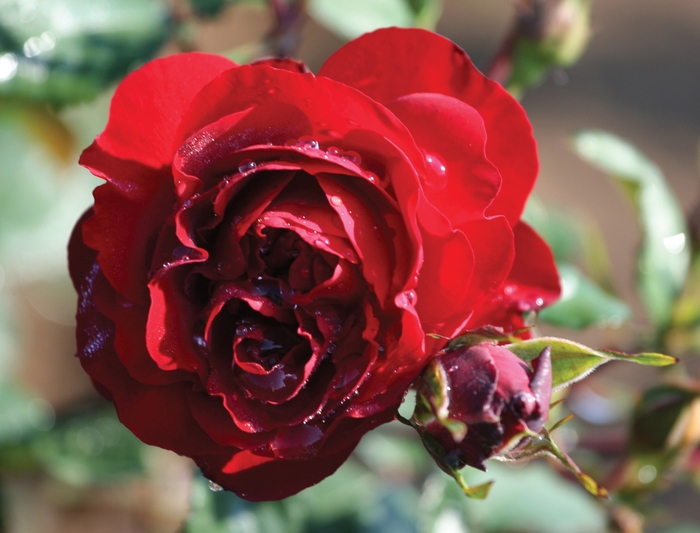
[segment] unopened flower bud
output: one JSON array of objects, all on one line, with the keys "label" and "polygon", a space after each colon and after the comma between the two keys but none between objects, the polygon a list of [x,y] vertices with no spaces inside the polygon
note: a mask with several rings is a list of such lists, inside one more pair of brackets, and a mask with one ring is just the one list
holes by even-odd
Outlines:
[{"label": "unopened flower bud", "polygon": [[417,403],[412,422],[420,433],[427,448],[443,468],[461,468],[466,465],[485,470],[484,461],[515,446],[523,437],[539,433],[547,420],[551,395],[552,377],[550,349],[546,348],[532,363],[533,369],[506,348],[489,343],[483,343],[469,347],[462,347],[438,356],[430,362],[421,375],[417,391]]}]

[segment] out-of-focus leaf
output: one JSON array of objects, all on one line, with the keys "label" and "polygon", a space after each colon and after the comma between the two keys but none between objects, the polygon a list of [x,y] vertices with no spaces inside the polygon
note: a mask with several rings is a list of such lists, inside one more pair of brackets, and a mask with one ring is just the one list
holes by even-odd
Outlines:
[{"label": "out-of-focus leaf", "polygon": [[416,16],[407,2],[403,0],[310,0],[307,11],[320,23],[347,40],[351,40],[365,33],[387,26],[411,27],[416,25]]},{"label": "out-of-focus leaf", "polygon": [[[24,440],[36,432],[47,432],[53,427],[55,418],[54,410],[49,403],[42,399],[34,397],[14,385],[7,383],[0,383],[0,456],[2,452],[2,446],[12,445]],[[0,464],[4,461],[0,460]]]},{"label": "out-of-focus leaf", "polygon": [[[497,532],[526,530],[541,533],[585,533],[593,531],[604,531],[606,519],[604,508],[574,484],[558,475],[543,463],[535,461],[516,469],[502,464],[490,462],[488,474],[471,469],[464,472],[469,482],[474,485],[491,478],[495,481],[489,497],[481,501],[465,500],[462,495],[459,507],[469,527],[468,531],[478,531]],[[445,488],[447,504],[458,499],[461,495],[448,484]]]},{"label": "out-of-focus leaf", "polygon": [[[41,109],[37,106],[17,105],[3,99],[0,103],[0,160],[4,161],[0,169],[0,263],[7,285],[15,283],[18,271],[28,281],[66,276],[65,246],[75,221],[91,203],[91,193],[95,184],[89,172],[75,165],[64,165],[60,153],[50,144],[72,143],[72,140],[59,141],[54,138],[69,129],[55,116],[39,119]],[[56,124],[52,134],[34,135],[38,129],[49,129],[47,124]],[[73,150],[69,157],[77,161],[78,154]]]},{"label": "out-of-focus leaf", "polygon": [[58,420],[52,431],[35,437],[29,441],[30,450],[44,470],[62,482],[77,486],[85,486],[96,483],[108,483],[143,470],[143,459],[142,452],[145,445],[120,423],[112,406],[110,405],[103,408]]},{"label": "out-of-focus leaf", "polygon": [[641,353],[632,355],[609,351],[595,350],[575,342],[563,339],[551,337],[541,337],[507,345],[505,347],[527,363],[534,360],[546,346],[551,346],[552,369],[553,373],[552,384],[553,388],[560,388],[568,385],[583,378],[601,365],[612,360],[619,360],[630,361],[649,366],[666,366],[676,363],[677,359],[667,355],[655,353]]},{"label": "out-of-focus leaf", "polygon": [[3,0],[0,30],[0,95],[43,101],[58,105],[77,102],[93,98],[105,87],[121,78],[137,63],[151,58],[169,36],[172,25],[167,5],[163,0],[121,0],[117,2],[81,0]]},{"label": "out-of-focus leaf", "polygon": [[556,260],[572,262],[578,260],[581,254],[581,238],[580,231],[581,221],[576,217],[568,213],[544,204],[539,198],[531,196],[527,203],[522,219],[529,224],[543,237],[550,247]]},{"label": "out-of-focus leaf", "polygon": [[539,313],[539,319],[554,325],[574,329],[583,329],[593,326],[604,326],[617,327],[630,316],[630,310],[624,302],[606,293],[571,264],[562,263],[558,265],[562,288],[562,293],[559,301]]},{"label": "out-of-focus leaf", "polygon": [[416,22],[415,25],[422,28],[434,30],[442,13],[442,0],[405,0],[413,12],[415,17]]},{"label": "out-of-focus leaf", "polygon": [[670,350],[674,352],[696,353],[700,352],[700,254],[696,254],[685,285],[674,306],[672,317],[672,323],[665,340]]},{"label": "out-of-focus leaf", "polygon": [[614,293],[611,272],[610,261],[599,226],[593,221],[555,206],[547,205],[536,197],[530,196],[523,215],[523,220],[532,226],[545,240],[549,245],[556,260],[560,263],[582,264],[592,281],[608,292]]},{"label": "out-of-focus leaf", "polygon": [[282,501],[254,503],[244,500],[229,492],[212,489],[208,481],[199,474],[195,476],[191,499],[191,510],[183,532],[232,533],[262,532],[269,533],[330,533],[338,531],[350,533],[418,533],[416,528],[417,520],[416,511],[419,495],[418,491],[409,484],[394,484],[376,475],[351,458],[333,475],[318,484]]},{"label": "out-of-focus leaf", "polygon": [[224,8],[227,4],[227,0],[190,0],[190,4],[194,12],[200,17],[209,18],[217,16]]},{"label": "out-of-focus leaf", "polygon": [[695,447],[700,441],[700,386],[687,386],[675,384],[664,384],[653,387],[645,392],[635,409],[629,442],[631,452],[635,454],[646,453],[659,453],[678,448]]},{"label": "out-of-focus leaf", "polygon": [[681,208],[668,186],[660,169],[633,146],[620,138],[607,132],[590,130],[578,133],[574,138],[574,149],[580,157],[616,179],[632,201],[637,211],[643,234],[643,240],[638,259],[638,289],[650,319],[655,326],[662,330],[668,326],[674,302],[686,279],[690,258],[688,231]]}]

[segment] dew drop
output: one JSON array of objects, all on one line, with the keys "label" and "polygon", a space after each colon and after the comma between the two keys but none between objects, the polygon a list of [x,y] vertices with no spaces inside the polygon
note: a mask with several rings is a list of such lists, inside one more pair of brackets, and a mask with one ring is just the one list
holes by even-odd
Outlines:
[{"label": "dew drop", "polygon": [[444,188],[447,184],[447,174],[446,167],[442,161],[434,155],[429,153],[425,152],[425,160],[428,167],[432,172],[428,172],[428,176],[426,178],[427,183],[434,188],[440,190]]},{"label": "dew drop", "polygon": [[371,183],[375,183],[379,180],[377,180],[377,175],[371,172],[367,172],[366,174],[367,180]]},{"label": "dew drop", "polygon": [[244,173],[252,170],[256,168],[257,164],[253,161],[249,159],[245,159],[239,163],[238,170],[240,173]]},{"label": "dew drop", "polygon": [[342,158],[347,160],[358,165],[360,165],[362,160],[361,156],[358,153],[354,151],[349,151],[342,154]]},{"label": "dew drop", "polygon": [[343,203],[342,199],[338,196],[331,196],[330,199],[331,204],[332,204],[335,206],[339,206],[343,205]]},{"label": "dew drop", "polygon": [[296,146],[300,147],[303,149],[319,149],[319,142],[310,136],[303,136],[296,142]]},{"label": "dew drop", "polygon": [[214,492],[219,492],[223,491],[223,488],[221,486],[214,482],[210,480],[208,482],[208,486],[211,491]]},{"label": "dew drop", "polygon": [[408,303],[415,306],[417,302],[417,295],[415,291],[413,290],[409,290],[405,293]]},{"label": "dew drop", "polygon": [[441,176],[446,174],[446,167],[436,156],[432,154],[426,153],[425,156],[426,161],[432,170],[437,174]]},{"label": "dew drop", "polygon": [[538,307],[542,307],[544,304],[544,300],[541,298],[537,298],[535,301],[535,305]]},{"label": "dew drop", "polygon": [[338,157],[342,155],[342,151],[339,148],[332,146],[326,150],[327,155]]}]

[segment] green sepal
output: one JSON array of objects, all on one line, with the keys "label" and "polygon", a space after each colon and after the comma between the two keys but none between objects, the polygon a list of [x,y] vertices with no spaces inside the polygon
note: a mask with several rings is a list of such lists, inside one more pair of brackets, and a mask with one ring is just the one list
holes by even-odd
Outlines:
[{"label": "green sepal", "polygon": [[607,490],[601,486],[591,477],[583,472],[567,454],[560,450],[551,437],[549,431],[543,429],[541,433],[529,439],[525,445],[502,455],[501,459],[514,461],[518,460],[527,459],[543,455],[548,455],[553,457],[569,470],[584,488],[591,494],[600,498],[608,498],[609,494]]}]

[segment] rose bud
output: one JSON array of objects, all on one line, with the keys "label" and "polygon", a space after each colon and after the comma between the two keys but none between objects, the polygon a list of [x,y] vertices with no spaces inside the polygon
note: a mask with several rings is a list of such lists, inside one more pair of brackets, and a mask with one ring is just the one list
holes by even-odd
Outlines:
[{"label": "rose bud", "polygon": [[523,361],[507,349],[490,343],[483,343],[439,355],[428,364],[420,378],[413,421],[429,451],[443,468],[462,468],[465,464],[485,471],[485,460],[513,448],[525,436],[539,433],[547,420],[551,395],[552,375],[550,348],[546,348],[532,363],[534,371]]}]

